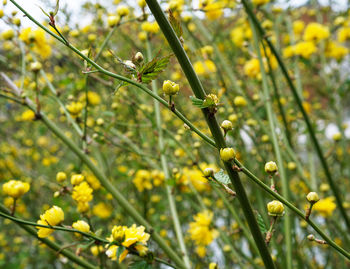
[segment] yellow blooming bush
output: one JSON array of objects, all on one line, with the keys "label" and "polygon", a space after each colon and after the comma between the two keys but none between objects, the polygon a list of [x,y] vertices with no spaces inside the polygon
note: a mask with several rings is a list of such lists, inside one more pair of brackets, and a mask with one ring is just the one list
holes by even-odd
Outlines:
[{"label": "yellow blooming bush", "polygon": [[350,217],[349,123],[350,73],[349,68],[350,16],[349,7],[337,1],[311,1],[297,6],[293,1],[247,0],[235,1],[226,0],[169,1],[143,0],[86,1],[79,3],[41,0],[40,7],[27,5],[17,0],[4,0],[0,5],[0,70],[0,268],[41,268],[53,264],[58,268],[241,268],[297,268],[301,266],[318,268],[349,267]]}]

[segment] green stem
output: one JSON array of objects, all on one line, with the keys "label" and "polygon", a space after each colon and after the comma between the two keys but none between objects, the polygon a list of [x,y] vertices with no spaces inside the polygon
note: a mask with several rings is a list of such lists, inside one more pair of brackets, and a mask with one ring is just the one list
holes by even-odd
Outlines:
[{"label": "green stem", "polygon": [[[63,249],[62,248],[61,246],[54,242],[46,238],[39,238],[37,235],[37,231],[33,228],[26,226],[29,224],[20,222],[15,218],[13,217],[8,215],[9,213],[5,206],[4,207],[1,203],[0,206],[0,211],[3,213],[0,213],[2,216],[5,215],[9,218],[13,218],[17,220],[14,220],[21,228],[25,230],[30,234],[35,237],[50,248],[58,252],[62,255],[66,257],[73,262],[83,267],[84,268],[92,269],[96,269],[99,268],[82,259],[78,257],[73,253],[67,250]],[[34,224],[37,226],[39,225]]]},{"label": "green stem", "polygon": [[[281,152],[279,146],[278,140],[276,134],[276,128],[274,123],[273,112],[271,101],[269,88],[266,74],[262,57],[260,50],[259,43],[259,38],[254,25],[250,19],[250,25],[253,33],[253,37],[255,46],[255,50],[257,54],[259,62],[261,75],[262,75],[263,89],[264,101],[268,119],[272,141],[273,147],[276,155],[279,173],[281,177],[282,183],[282,192],[285,198],[288,200],[290,199],[288,182],[286,176],[284,165]],[[287,268],[290,269],[292,268],[292,254],[291,217],[289,212],[286,213],[283,219],[286,244],[286,256]]]},{"label": "green stem", "polygon": [[[180,41],[176,35],[160,6],[156,0],[146,0],[147,3],[163,33],[176,56],[180,65],[185,74],[195,96],[200,99],[205,99],[206,94],[202,85],[185,51],[184,50]],[[240,202],[243,211],[246,218],[252,234],[266,268],[275,268],[275,266],[260,230],[253,211],[244,188],[241,182],[238,172],[232,169],[232,164],[225,162],[225,168],[237,193],[237,197]],[[215,115],[212,115],[209,110],[206,108],[202,110],[215,142],[217,149],[219,150],[226,147],[226,143],[222,134],[222,132],[217,122]]]},{"label": "green stem", "polygon": [[[191,268],[190,262],[186,247],[184,242],[184,238],[182,232],[179,217],[177,212],[176,205],[173,192],[170,185],[166,183],[166,191],[169,204],[174,227],[176,235],[181,251],[183,255],[183,259],[186,266],[186,268]],[[160,153],[160,157],[162,169],[164,173],[166,181],[170,180],[170,175],[169,171],[168,162],[165,153],[165,148],[163,135],[162,122],[159,103],[154,99],[154,106],[155,112],[156,122],[158,133],[158,145]],[[152,60],[152,55],[150,43],[148,38],[146,43],[147,49],[147,56],[148,60]],[[157,89],[156,80],[152,80],[152,91],[157,95]],[[170,98],[170,105],[172,102]]]},{"label": "green stem", "polygon": [[321,147],[316,137],[316,135],[311,122],[303,106],[301,98],[297,91],[286,67],[281,57],[270,40],[266,35],[264,29],[263,29],[249,4],[247,0],[241,0],[248,15],[252,20],[257,28],[262,37],[265,39],[271,51],[275,57],[290,88],[297,105],[301,112],[305,122],[313,144],[316,150],[317,154],[319,158],[329,184],[334,194],[336,201],[338,207],[348,229],[350,232],[350,221],[345,210],[339,190],[332,176],[331,172],[329,168]]}]

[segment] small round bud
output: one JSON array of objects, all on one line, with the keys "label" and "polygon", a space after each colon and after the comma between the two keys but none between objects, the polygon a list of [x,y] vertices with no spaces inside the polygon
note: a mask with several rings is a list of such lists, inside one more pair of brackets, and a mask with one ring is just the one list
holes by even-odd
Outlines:
[{"label": "small round bud", "polygon": [[314,241],[315,240],[315,236],[313,234],[309,234],[307,237],[308,240],[310,241]]},{"label": "small round bud", "polygon": [[17,25],[15,26],[20,26],[21,25],[21,21],[20,18],[13,18],[12,23],[13,21],[13,24]]},{"label": "small round bud", "polygon": [[236,114],[231,114],[230,116],[229,114],[228,120],[232,122],[236,122],[238,119],[238,115]]},{"label": "small round bud", "polygon": [[215,263],[213,262],[209,264],[209,269],[219,269],[218,265]]},{"label": "small round bud", "polygon": [[213,168],[208,168],[204,169],[203,173],[205,177],[210,177],[214,176],[214,172]]},{"label": "small round bud", "polygon": [[142,63],[144,59],[144,57],[142,53],[141,52],[137,52],[134,57],[135,61],[138,63]]},{"label": "small round bud", "polygon": [[222,161],[227,162],[233,159],[234,159],[236,154],[234,149],[232,148],[223,148],[221,149],[220,150],[220,156],[222,160]]},{"label": "small round bud", "polygon": [[271,216],[283,216],[284,212],[284,208],[283,204],[279,201],[278,200],[274,200],[270,202],[267,205],[268,214]]},{"label": "small round bud", "polygon": [[96,121],[97,125],[101,125],[100,126],[104,124],[104,120],[102,118],[98,118]]},{"label": "small round bud", "polygon": [[272,161],[268,162],[265,165],[265,172],[266,172],[270,174],[274,174],[276,173],[278,169],[276,163]]},{"label": "small round bud", "polygon": [[7,29],[9,30],[6,30],[1,33],[1,37],[5,40],[11,40],[14,36],[15,34],[13,30],[11,29]]},{"label": "small round bud", "polygon": [[268,142],[269,140],[269,136],[265,134],[265,135],[262,136],[261,139],[262,142]]},{"label": "small round bud", "polygon": [[123,5],[122,5],[118,7],[116,11],[119,16],[122,17],[127,16],[129,14],[129,10],[127,6]]},{"label": "small round bud", "polygon": [[119,23],[120,21],[120,17],[118,16],[111,15],[113,16],[108,16],[107,21],[107,23],[109,27],[113,27]]},{"label": "small round bud", "polygon": [[169,80],[165,80],[163,83],[163,91],[165,94],[170,96],[173,95],[177,94],[179,91],[179,84],[176,83]]},{"label": "small round bud", "polygon": [[294,162],[288,162],[287,166],[289,170],[295,170],[296,168],[296,163]]},{"label": "small round bud", "polygon": [[315,192],[309,192],[306,197],[306,198],[309,202],[313,204],[319,201],[320,199],[317,193]]},{"label": "small round bud", "polygon": [[67,175],[63,172],[58,172],[56,175],[56,179],[58,182],[62,182],[66,180],[67,179]]},{"label": "small round bud", "polygon": [[233,129],[233,125],[231,121],[227,120],[224,120],[221,124],[221,128],[226,132],[231,130]]},{"label": "small round bud", "polygon": [[30,65],[30,69],[31,71],[37,73],[35,72],[39,72],[42,68],[42,64],[41,63],[36,61],[37,62],[32,62]]},{"label": "small round bud", "polygon": [[234,99],[234,105],[238,107],[243,107],[247,105],[247,102],[245,98],[241,96],[236,96]]},{"label": "small round bud", "polygon": [[332,137],[333,140],[336,141],[340,141],[342,137],[341,133],[339,132],[337,133],[335,133]]},{"label": "small round bud", "polygon": [[56,198],[60,196],[60,192],[59,191],[55,191],[57,192],[54,192],[54,198]]}]

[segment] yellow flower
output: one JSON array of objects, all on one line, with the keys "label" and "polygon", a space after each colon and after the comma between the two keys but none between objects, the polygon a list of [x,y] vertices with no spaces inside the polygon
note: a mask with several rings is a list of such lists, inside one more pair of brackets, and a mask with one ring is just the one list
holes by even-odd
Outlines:
[{"label": "yellow flower", "polygon": [[245,98],[241,96],[236,96],[234,99],[234,105],[238,107],[243,107],[247,105],[247,102]]},{"label": "yellow flower", "polygon": [[[90,227],[88,223],[82,220],[77,220],[79,221],[74,222],[72,225],[73,228],[80,231],[87,233],[90,231]],[[79,233],[74,233],[77,237],[81,237],[83,235]]]},{"label": "yellow flower", "polygon": [[252,3],[256,5],[263,5],[270,2],[270,0],[252,0]]},{"label": "yellow flower", "polygon": [[143,226],[138,226],[137,228],[136,224],[133,224],[131,227],[126,230],[125,231],[125,238],[123,243],[122,244],[123,246],[128,247],[136,243],[139,243],[146,244],[150,237],[150,234],[146,233],[145,231],[145,227]]},{"label": "yellow flower", "polygon": [[320,200],[313,206],[313,210],[316,211],[318,211],[321,215],[325,217],[329,217],[333,215],[332,214],[336,207],[336,205],[334,202],[335,198],[332,196]]},{"label": "yellow flower", "polygon": [[348,50],[346,47],[342,46],[339,45],[334,42],[331,41],[326,44],[326,48],[325,53],[326,57],[333,58],[339,61],[340,60],[341,60],[348,54]]},{"label": "yellow flower", "polygon": [[350,39],[350,27],[341,27],[338,32],[337,38],[339,42],[344,42]]},{"label": "yellow flower", "polygon": [[83,108],[83,104],[79,102],[73,102],[67,105],[66,106],[66,107],[68,111],[71,115],[74,118],[78,117],[81,112]]},{"label": "yellow flower", "polygon": [[306,41],[311,41],[316,42],[316,43],[329,37],[330,33],[328,27],[322,25],[318,23],[316,23],[312,22],[314,23],[309,23],[306,28],[304,33],[303,38]]},{"label": "yellow flower", "polygon": [[205,62],[199,61],[195,62],[193,65],[195,72],[199,75],[208,75],[212,73],[216,72],[216,67],[214,62],[208,59],[204,61]]},{"label": "yellow flower", "polygon": [[80,184],[83,180],[84,182],[84,178],[86,178],[81,174],[74,174],[76,175],[72,175],[71,178],[71,183],[72,185],[76,185]]},{"label": "yellow flower", "polygon": [[35,119],[35,113],[31,110],[27,109],[29,110],[26,110],[22,113],[21,118],[22,121],[31,121]]},{"label": "yellow flower", "polygon": [[10,40],[14,37],[14,33],[13,29],[9,29],[7,30],[6,30],[1,33],[1,37],[5,40]]},{"label": "yellow flower", "polygon": [[[149,22],[145,21],[147,22],[142,23],[141,27],[143,31],[150,33],[153,33],[154,34],[158,32],[159,31],[159,27],[157,23],[158,22],[152,22],[154,23]],[[139,37],[140,39],[140,36]]]},{"label": "yellow flower", "polygon": [[205,14],[208,19],[208,20],[212,21],[217,19],[221,17],[223,14],[223,4],[219,2],[215,2],[210,0],[204,8]]},{"label": "yellow flower", "polygon": [[120,242],[120,243],[124,241],[125,237],[125,231],[128,229],[127,226],[113,226],[112,231],[112,236],[114,241],[119,242]]},{"label": "yellow flower", "polygon": [[176,83],[169,80],[165,80],[163,83],[163,91],[165,94],[170,96],[173,95],[177,94],[179,91],[179,84]]},{"label": "yellow flower", "polygon": [[16,199],[22,196],[27,192],[29,191],[30,187],[29,183],[15,180],[11,180],[4,184],[3,183],[2,189],[4,193],[4,194]]},{"label": "yellow flower", "polygon": [[305,25],[305,23],[301,20],[297,20],[293,22],[293,31],[296,36],[302,35],[300,34],[303,32]]},{"label": "yellow flower", "polygon": [[163,172],[162,171],[154,170],[151,173],[151,178],[152,176],[154,186],[160,186],[165,180],[165,176]]},{"label": "yellow flower", "polygon": [[188,232],[190,235],[191,240],[194,240],[195,244],[201,246],[206,246],[210,244],[218,235],[218,231],[210,228],[210,225],[212,221],[213,217],[213,213],[207,210],[201,212],[194,216],[194,222],[189,223],[189,228]]},{"label": "yellow flower", "polygon": [[[43,225],[55,226],[62,222],[64,219],[64,214],[63,210],[60,207],[54,206],[47,210],[46,210],[44,214],[40,215],[40,221],[39,219],[37,223]],[[49,228],[37,227],[38,231],[38,237],[43,238],[49,236],[54,230]]]},{"label": "yellow flower", "polygon": [[66,180],[67,179],[67,175],[63,172],[58,172],[56,175],[56,179],[58,182],[62,182]]},{"label": "yellow flower", "polygon": [[294,54],[300,56],[301,56],[306,59],[309,59],[311,55],[317,51],[317,48],[313,42],[309,41],[301,41],[294,45]]},{"label": "yellow flower", "polygon": [[[117,255],[118,247],[117,245],[113,245],[111,246],[107,249],[106,254],[111,260],[115,260],[117,259]],[[126,248],[120,255],[119,257],[119,261],[117,262],[122,262],[125,258],[129,252]]]},{"label": "yellow flower", "polygon": [[88,184],[88,183],[84,181],[78,185],[74,186],[72,194],[72,198],[78,203],[86,203],[92,200],[93,196],[92,194],[93,190]]},{"label": "yellow flower", "polygon": [[257,78],[260,73],[260,67],[259,60],[255,58],[253,58],[245,63],[244,68],[244,72],[248,77],[252,77]]},{"label": "yellow flower", "polygon": [[315,192],[309,192],[306,197],[309,202],[311,203],[315,203],[319,201],[320,200],[318,194]]},{"label": "yellow flower", "polygon": [[99,202],[98,204],[94,206],[92,210],[93,214],[103,219],[110,217],[112,213],[112,208],[106,204],[102,202]]},{"label": "yellow flower", "polygon": [[120,17],[127,16],[129,13],[129,8],[127,6],[123,5],[122,5],[118,7],[116,11],[117,13]]},{"label": "yellow flower", "polygon": [[97,245],[93,246],[90,248],[90,252],[94,255],[92,256],[98,256],[101,252],[102,254],[103,249],[103,246],[95,246]]},{"label": "yellow flower", "polygon": [[150,190],[153,187],[151,183],[151,175],[149,171],[145,170],[138,170],[133,180],[134,185],[135,185],[139,192],[143,192],[146,189]]}]

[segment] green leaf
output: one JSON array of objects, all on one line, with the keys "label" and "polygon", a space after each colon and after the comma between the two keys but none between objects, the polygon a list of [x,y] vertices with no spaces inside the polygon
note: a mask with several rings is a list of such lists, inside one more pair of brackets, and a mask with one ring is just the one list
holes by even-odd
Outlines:
[{"label": "green leaf", "polygon": [[57,0],[56,3],[55,9],[53,13],[53,16],[57,15],[59,8],[59,0]]},{"label": "green leaf", "polygon": [[39,6],[38,6],[45,15],[50,18],[50,15],[43,10],[43,8],[42,8]]},{"label": "green leaf", "polygon": [[197,97],[191,96],[190,97],[190,98],[192,102],[193,105],[199,108],[204,108],[209,107],[204,105],[204,100],[196,98]]},{"label": "green leaf", "polygon": [[176,19],[172,11],[170,10],[172,9],[167,10],[169,11],[169,21],[175,32],[178,38],[181,38],[183,34],[183,31],[179,20]]},{"label": "green leaf", "polygon": [[119,258],[120,256],[126,248],[123,246],[118,246],[116,256],[116,260],[119,261]]},{"label": "green leaf", "polygon": [[148,83],[156,78],[160,73],[164,71],[169,62],[172,55],[171,53],[170,55],[166,56],[160,58],[157,56],[150,61],[151,62],[146,63],[140,68],[139,73],[139,77],[141,77],[141,81],[144,83]]},{"label": "green leaf", "polygon": [[264,221],[262,217],[259,213],[260,212],[256,211],[257,216],[257,220],[260,230],[263,234],[266,233],[267,233],[267,229],[265,225]]},{"label": "green leaf", "polygon": [[152,265],[143,260],[139,261],[137,261],[131,264],[132,265],[128,268],[133,269],[151,269],[152,267]]},{"label": "green leaf", "polygon": [[219,182],[226,185],[230,183],[231,183],[229,176],[225,173],[223,169],[220,170],[220,171],[214,174],[215,179]]}]

